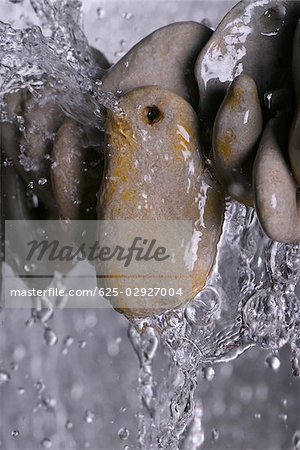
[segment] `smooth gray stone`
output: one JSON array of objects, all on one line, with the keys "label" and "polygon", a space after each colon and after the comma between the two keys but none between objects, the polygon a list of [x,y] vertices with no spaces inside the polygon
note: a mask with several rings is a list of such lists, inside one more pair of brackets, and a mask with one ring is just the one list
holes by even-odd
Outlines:
[{"label": "smooth gray stone", "polygon": [[155,31],[137,44],[116,64],[110,69],[103,79],[103,89],[106,91],[121,91],[125,93],[135,88],[148,85],[151,86],[156,85],[171,90],[193,104],[197,104],[197,86],[194,76],[193,70],[195,61],[200,51],[208,40],[213,31],[201,24],[194,22],[178,22],[166,26]]},{"label": "smooth gray stone", "polygon": [[294,177],[298,184],[300,184],[300,104],[296,111],[294,120],[291,129],[288,152],[289,150],[289,156],[292,172]]},{"label": "smooth gray stone", "polygon": [[253,180],[255,199],[255,206],[262,226],[266,234],[273,240],[288,243],[292,243],[300,241],[300,206],[296,195],[297,185],[290,171],[286,160],[283,155],[283,150],[287,140],[283,136],[284,132],[287,128],[288,124],[287,118],[283,116],[277,116],[268,123],[265,129],[256,158],[253,173]]},{"label": "smooth gray stone", "polygon": [[242,0],[223,19],[209,41],[202,50],[195,65],[195,74],[198,82],[200,99],[200,116],[211,126],[218,109],[225,95],[229,83],[238,76],[244,73],[252,77],[257,84],[260,96],[262,100],[266,92],[276,90],[285,86],[290,87],[291,83],[290,65],[293,34],[297,19],[300,15],[300,2],[295,1],[271,0]]},{"label": "smooth gray stone", "polygon": [[252,78],[246,75],[240,75],[231,84],[217,114],[213,130],[213,160],[216,173],[232,197],[243,203],[251,205],[253,200],[251,183],[252,173],[252,163],[257,147],[257,143],[262,131],[263,119],[256,84]]},{"label": "smooth gray stone", "polygon": [[[103,134],[94,132],[92,136],[87,136],[86,130],[79,124],[70,118],[66,118],[63,124],[60,128],[57,133],[52,152],[52,157],[51,176],[53,193],[58,207],[60,218],[71,220],[96,220],[97,216],[96,212],[97,194],[103,174],[103,156],[101,153],[102,148]],[[97,140],[101,143],[93,147],[89,145],[91,139]]]}]

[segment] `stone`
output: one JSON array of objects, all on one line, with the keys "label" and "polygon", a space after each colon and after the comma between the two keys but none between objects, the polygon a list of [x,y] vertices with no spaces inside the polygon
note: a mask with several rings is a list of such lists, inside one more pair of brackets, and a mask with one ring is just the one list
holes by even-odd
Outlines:
[{"label": "stone", "polygon": [[285,115],[280,115],[269,121],[264,131],[255,162],[253,173],[253,181],[255,200],[255,207],[259,217],[261,225],[268,236],[271,240],[287,243],[294,243],[300,241],[299,203],[297,201],[297,185],[291,173],[286,160],[283,155],[283,150],[287,142],[287,132],[289,121]]},{"label": "stone", "polygon": [[[99,193],[98,208],[98,218],[109,220],[152,220],[156,221],[181,220],[192,220],[195,254],[195,262],[191,272],[193,288],[192,298],[204,287],[214,262],[223,220],[224,202],[224,194],[210,172],[203,157],[199,140],[197,115],[189,103],[171,91],[158,87],[136,88],[120,98],[121,113],[108,112],[107,123],[107,157],[104,183]],[[167,307],[162,297],[152,297],[147,307],[143,307],[143,298],[136,307],[132,307],[125,295],[123,298],[111,298],[113,306],[128,317],[143,317],[177,307],[192,299],[184,298],[174,301],[170,309],[170,298]],[[121,280],[115,278],[115,284],[108,284],[112,287],[124,287]],[[102,274],[102,267],[98,265],[97,272]],[[115,268],[112,262],[110,269],[112,274]]]},{"label": "stone", "polygon": [[[101,182],[103,169],[103,156],[99,154],[97,147],[88,147],[89,140],[85,129],[79,124],[73,120],[67,118],[59,129],[53,146],[51,174],[53,192],[57,205],[60,217],[66,220],[96,220],[96,206],[97,200],[96,196]],[[103,141],[103,135],[98,134],[99,141]]]},{"label": "stone", "polygon": [[211,128],[218,109],[225,95],[228,85],[239,75],[246,74],[252,77],[257,85],[261,101],[266,93],[286,86],[290,87],[292,83],[290,67],[291,63],[291,52],[294,29],[296,25],[297,19],[300,15],[300,2],[279,0],[242,0],[225,16],[208,42],[201,51],[195,65],[195,73],[199,88],[200,101],[199,106],[200,118],[205,120]]},{"label": "stone", "polygon": [[235,199],[245,204],[249,205],[253,205],[252,186],[252,166],[257,148],[258,140],[261,134],[263,122],[261,108],[257,90],[256,84],[252,78],[246,75],[240,75],[231,84],[217,114],[213,130],[213,161],[215,172],[226,188],[229,194]]},{"label": "stone", "polygon": [[290,162],[293,175],[299,186],[300,184],[300,105],[298,105],[293,123],[292,124],[289,143],[288,149]]},{"label": "stone", "polygon": [[213,32],[207,27],[201,24],[194,22],[179,22],[168,25],[157,30],[145,38],[136,45],[117,63],[107,72],[103,79],[103,84],[102,88],[106,91],[119,91],[125,93],[137,87],[157,85],[170,90],[176,93],[192,103],[195,106],[198,102],[198,90],[193,71],[195,61],[200,51]]},{"label": "stone", "polygon": [[[1,124],[2,148],[8,158],[12,160],[15,168],[27,184],[33,182],[33,188],[35,193],[52,212],[53,214],[57,213],[56,203],[52,192],[50,168],[51,166],[51,157],[53,144],[56,134],[65,121],[65,115],[59,106],[51,100],[55,94],[50,86],[45,86],[43,92],[43,97],[42,102],[37,101],[28,91],[21,90],[7,97],[7,106],[9,122]],[[95,79],[103,77],[103,71],[107,70],[110,65],[103,53],[91,46],[90,51],[95,64],[95,68],[100,67],[95,72]],[[18,128],[20,124],[17,123],[17,116],[22,117],[25,122],[20,125],[25,130],[20,132]],[[103,141],[103,133],[100,140]],[[20,147],[22,150],[23,154],[20,153]]]},{"label": "stone", "polygon": [[[2,148],[6,156],[12,161],[15,168],[26,183],[28,184],[33,182],[34,193],[54,212],[56,211],[55,203],[51,189],[49,172],[51,161],[50,159],[54,134],[62,123],[64,115],[59,107],[52,103],[48,103],[44,106],[40,106],[33,97],[23,90],[8,97],[8,110],[10,121],[1,125],[2,141]],[[24,122],[21,126],[25,130],[21,132],[18,128],[17,116],[23,117]]]}]

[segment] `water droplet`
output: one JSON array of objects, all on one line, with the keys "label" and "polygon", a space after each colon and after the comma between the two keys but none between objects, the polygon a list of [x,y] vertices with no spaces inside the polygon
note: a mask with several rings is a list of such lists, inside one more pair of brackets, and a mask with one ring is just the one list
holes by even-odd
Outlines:
[{"label": "water droplet", "polygon": [[20,147],[20,151],[19,160],[20,165],[22,165],[23,169],[27,172],[29,172],[33,170],[34,169],[34,165],[32,159],[25,154],[25,150]]},{"label": "water droplet", "polygon": [[298,356],[294,356],[291,361],[292,368],[292,372],[294,377],[299,377],[300,375],[300,371],[299,358]]},{"label": "water droplet", "polygon": [[14,430],[11,432],[11,436],[14,437],[20,436],[19,435],[19,431],[18,430]]},{"label": "water droplet", "polygon": [[279,417],[279,419],[283,421],[283,422],[287,422],[288,417],[287,414],[280,414]]},{"label": "water droplet", "polygon": [[74,342],[74,338],[72,336],[68,336],[64,339],[62,353],[63,355],[67,355],[69,353],[69,349],[73,343]]},{"label": "water droplet", "polygon": [[47,327],[46,326],[44,333],[44,339],[45,343],[49,346],[55,346],[58,341],[58,339],[56,335],[53,330]]},{"label": "water droplet", "polygon": [[65,428],[69,430],[73,428],[73,423],[69,420],[68,420],[65,425]]},{"label": "water droplet", "polygon": [[26,319],[25,326],[29,327],[33,326],[34,322],[34,319],[31,318],[27,320]]},{"label": "water droplet", "polygon": [[10,378],[10,377],[9,373],[8,373],[4,371],[0,371],[0,386],[1,386],[9,382]]},{"label": "water droplet", "polygon": [[7,158],[5,158],[3,162],[3,166],[6,167],[13,166],[13,161],[12,161]]},{"label": "water droplet", "polygon": [[28,273],[34,272],[36,269],[36,265],[34,264],[28,264],[24,265],[24,270]]},{"label": "water droplet", "polygon": [[15,362],[12,362],[10,365],[12,371],[16,371],[14,372],[18,371],[19,367],[19,364]]},{"label": "water droplet", "polygon": [[125,427],[122,428],[118,431],[118,435],[121,440],[123,441],[127,440],[130,434],[129,430]]},{"label": "water droplet", "polygon": [[97,324],[98,321],[96,315],[92,314],[88,314],[85,319],[85,323],[88,328],[94,328]]},{"label": "water droplet", "polygon": [[24,127],[25,122],[24,118],[21,116],[16,116],[16,120],[18,125],[19,125],[19,131],[21,132],[25,131],[25,125]]},{"label": "water droplet", "polygon": [[124,12],[123,14],[122,12],[122,16],[125,20],[129,20],[133,18],[133,13],[129,12]]},{"label": "water droplet", "polygon": [[79,348],[81,348],[81,349],[85,348],[87,344],[85,340],[81,340],[80,342],[79,340]]},{"label": "water droplet", "polygon": [[97,19],[101,20],[102,19],[104,18],[106,14],[104,9],[100,7],[99,8],[98,7],[96,11],[97,15]]},{"label": "water droplet", "polygon": [[85,412],[84,419],[86,423],[90,424],[94,422],[95,418],[96,417],[94,412],[90,410],[86,410]]},{"label": "water droplet", "polygon": [[205,326],[209,325],[219,308],[219,296],[217,292],[212,288],[208,287],[201,292],[195,299],[188,304],[185,310],[185,316],[187,320],[192,326],[195,324],[201,326]]},{"label": "water droplet", "polygon": [[218,430],[215,428],[213,428],[211,433],[212,437],[213,442],[214,441],[217,441],[219,438],[219,430]]},{"label": "water droplet", "polygon": [[53,307],[50,301],[45,301],[45,299],[42,299],[45,306],[40,305],[39,308],[32,308],[31,313],[32,317],[34,321],[38,321],[44,323],[48,322],[53,315],[54,311],[53,312]]},{"label": "water droplet", "polygon": [[215,375],[215,371],[213,367],[209,366],[210,367],[203,367],[202,370],[203,378],[207,380],[208,381],[212,381]]},{"label": "water droplet", "polygon": [[243,320],[248,330],[250,336],[252,340],[260,345],[264,348],[269,348],[276,349],[281,347],[288,342],[292,327],[291,321],[294,316],[295,302],[287,295],[281,295],[281,293],[270,288],[267,291],[262,289],[249,299],[243,308]]},{"label": "water droplet", "polygon": [[276,6],[269,8],[264,12],[260,18],[261,30],[262,28],[261,34],[267,36],[272,36],[278,34],[279,31],[283,24],[286,13],[286,7],[282,5]]},{"label": "water droplet", "polygon": [[276,371],[280,368],[280,361],[278,357],[272,354],[267,356],[265,362],[268,367],[273,370]]},{"label": "water droplet", "polygon": [[300,430],[297,430],[294,434],[292,440],[294,448],[294,450],[300,450]]},{"label": "water droplet", "polygon": [[40,178],[38,181],[38,185],[42,186],[46,184],[48,181],[46,178]]},{"label": "water droplet", "polygon": [[38,393],[40,393],[44,391],[45,390],[45,386],[43,382],[41,380],[37,381],[34,385],[34,386],[36,389]]},{"label": "water droplet", "polygon": [[117,57],[123,57],[121,56],[125,55],[125,51],[123,50],[118,50],[114,52],[114,56]]},{"label": "water droplet", "polygon": [[70,347],[74,342],[74,338],[72,336],[68,336],[64,339],[63,344],[63,346],[66,347]]},{"label": "water droplet", "polygon": [[50,449],[52,446],[52,441],[50,439],[46,438],[44,438],[41,442],[41,446],[45,449]]},{"label": "water droplet", "polygon": [[42,405],[48,410],[53,410],[55,408],[56,404],[57,403],[55,398],[50,396],[46,396],[48,397],[43,397],[42,401]]}]

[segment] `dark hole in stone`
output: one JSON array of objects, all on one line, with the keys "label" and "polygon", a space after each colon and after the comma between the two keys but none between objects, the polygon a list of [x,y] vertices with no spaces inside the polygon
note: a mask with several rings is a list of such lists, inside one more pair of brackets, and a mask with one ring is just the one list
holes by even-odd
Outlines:
[{"label": "dark hole in stone", "polygon": [[153,124],[158,122],[163,119],[163,114],[157,106],[147,106],[144,111],[146,118],[147,122],[152,125]]}]

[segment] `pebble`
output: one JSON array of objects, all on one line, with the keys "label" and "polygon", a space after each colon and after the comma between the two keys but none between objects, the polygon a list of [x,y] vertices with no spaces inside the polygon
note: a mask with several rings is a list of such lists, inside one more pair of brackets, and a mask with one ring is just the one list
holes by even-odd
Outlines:
[{"label": "pebble", "polygon": [[[251,185],[253,160],[256,152],[258,141],[262,131],[263,119],[256,84],[252,78],[246,75],[241,75],[232,82],[220,107],[214,124],[213,133],[213,158],[216,171],[220,178],[227,187],[230,195],[235,199],[245,204],[253,205],[252,187]],[[239,185],[239,191],[230,189],[231,187]]]},{"label": "pebble", "polygon": [[156,85],[170,90],[174,92],[193,103],[197,104],[198,100],[198,93],[193,71],[196,58],[202,48],[208,40],[212,33],[210,29],[204,25],[194,22],[179,22],[168,25],[157,30],[145,38],[136,45],[118,62],[110,69],[103,79],[103,89],[107,91],[121,91],[125,93],[137,87]]},{"label": "pebble", "polygon": [[[98,202],[98,217],[107,220],[178,220],[183,219],[192,221],[195,252],[195,262],[192,269],[193,296],[203,288],[213,264],[223,219],[224,203],[224,195],[206,167],[204,159],[199,151],[198,122],[197,115],[189,103],[174,93],[159,87],[137,88],[121,98],[120,105],[123,112],[119,114],[108,113],[107,131],[110,156],[107,161],[106,181]],[[128,314],[142,317],[176,307],[187,302],[191,298],[172,298],[172,305],[169,297],[165,301],[160,296],[149,298],[148,308],[143,297],[138,300],[144,304],[131,303],[129,298],[111,298],[114,307]],[[113,263],[108,270],[117,273]]]},{"label": "pebble", "polygon": [[85,130],[78,123],[71,119],[66,119],[57,134],[55,142],[53,146],[53,162],[51,170],[52,183],[53,189],[59,212],[60,218],[68,220],[96,220],[96,194],[98,192],[103,170],[99,154],[91,148],[85,146]]},{"label": "pebble", "polygon": [[195,73],[198,83],[200,95],[200,116],[212,126],[215,116],[224,97],[228,86],[236,77],[244,73],[252,77],[257,84],[261,99],[265,93],[291,84],[290,55],[286,49],[291,48],[293,36],[292,31],[300,14],[300,3],[296,1],[286,2],[282,0],[242,0],[225,16],[200,54],[195,64]]},{"label": "pebble", "polygon": [[294,180],[283,155],[283,150],[286,144],[283,136],[288,126],[288,121],[284,115],[279,115],[270,121],[265,128],[256,158],[253,172],[254,176],[253,180],[255,200],[255,206],[262,226],[269,238],[279,242],[292,243],[296,242],[300,240],[300,223],[298,213],[296,193],[297,185]]}]

